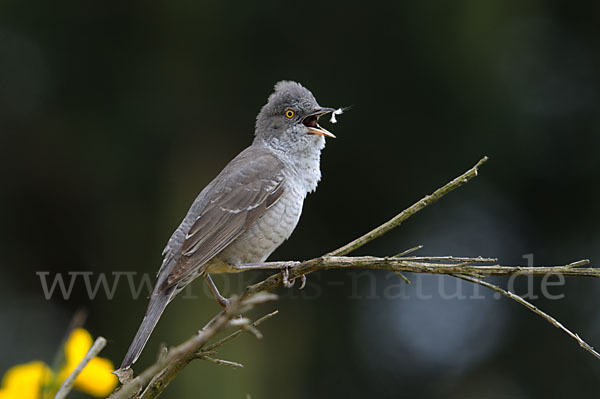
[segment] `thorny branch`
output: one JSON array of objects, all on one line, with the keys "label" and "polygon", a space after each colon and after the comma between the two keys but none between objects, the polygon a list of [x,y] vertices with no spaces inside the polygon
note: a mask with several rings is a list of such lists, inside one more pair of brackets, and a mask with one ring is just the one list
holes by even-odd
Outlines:
[{"label": "thorny branch", "polygon": [[[323,256],[305,261],[268,262],[257,266],[266,269],[285,269],[289,279],[294,279],[319,270],[359,268],[394,271],[409,282],[400,272],[406,272],[448,275],[487,287],[523,305],[572,337],[587,351],[600,359],[600,355],[576,334],[567,329],[558,321],[521,297],[483,280],[485,276],[536,275],[558,274],[566,276],[600,277],[600,269],[585,267],[590,262],[586,259],[561,266],[527,267],[517,266],[503,266],[496,264],[497,259],[477,257],[473,258],[448,256],[436,257],[406,256],[422,247],[418,246],[393,257],[348,257],[344,256],[398,226],[404,221],[426,207],[477,176],[479,167],[488,160],[485,156],[475,166],[431,194],[424,197],[388,221],[349,243]],[[233,367],[242,367],[239,363],[212,358],[215,348],[236,337],[244,331],[248,331],[260,337],[255,328],[261,322],[273,316],[276,312],[267,315],[250,325],[245,318],[243,327],[232,334],[208,346],[208,341],[230,326],[235,316],[242,313],[255,303],[263,302],[273,297],[265,297],[267,291],[272,291],[284,283],[284,272],[273,275],[253,285],[247,287],[240,297],[233,298],[230,307],[216,315],[198,334],[161,356],[156,362],[137,377],[126,382],[111,398],[137,398],[146,399],[158,397],[172,379],[191,361],[198,358]]]}]

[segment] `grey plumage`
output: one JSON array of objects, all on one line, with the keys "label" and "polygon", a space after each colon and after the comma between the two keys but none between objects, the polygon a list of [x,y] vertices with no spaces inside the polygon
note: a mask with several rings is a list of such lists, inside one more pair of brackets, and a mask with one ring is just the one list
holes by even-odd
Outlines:
[{"label": "grey plumage", "polygon": [[299,219],[304,199],[308,193],[315,190],[320,177],[320,154],[325,144],[324,136],[335,137],[317,124],[318,117],[334,109],[320,107],[311,92],[298,83],[283,81],[275,84],[275,90],[257,116],[254,142],[231,161],[215,179],[205,187],[195,200],[184,219],[172,235],[163,252],[163,259],[144,319],[121,365],[122,370],[130,367],[137,359],[167,304],[194,279],[206,273],[237,272],[239,265],[264,261],[278,246],[290,236]]}]

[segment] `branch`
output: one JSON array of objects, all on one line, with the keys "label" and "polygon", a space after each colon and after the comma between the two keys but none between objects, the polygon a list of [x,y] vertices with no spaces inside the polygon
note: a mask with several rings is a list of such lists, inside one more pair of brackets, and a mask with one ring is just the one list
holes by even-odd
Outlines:
[{"label": "branch", "polygon": [[[358,257],[325,256],[294,264],[294,268],[289,271],[291,279],[320,270],[343,269],[368,269],[431,274],[457,274],[499,276],[510,276],[515,274],[524,275],[541,276],[549,274],[561,274],[565,276],[600,277],[600,268],[581,268],[580,266],[589,264],[589,260],[585,259],[562,266],[539,266],[535,267],[490,265],[477,265],[477,263],[486,263],[495,262],[497,259],[477,257],[473,258],[445,256],[435,257],[383,257],[364,256]],[[270,262],[263,264],[265,269],[280,269],[288,266],[290,262],[284,261],[282,262]]]},{"label": "branch", "polygon": [[[234,297],[230,299],[230,306],[212,319],[202,330],[178,346],[173,348],[166,353],[161,353],[158,360],[151,366],[135,378],[124,382],[120,389],[111,395],[109,399],[118,399],[139,397],[141,399],[149,399],[158,397],[179,372],[193,360],[198,357],[197,353],[217,334],[230,327],[232,320],[248,310],[257,304],[277,299],[275,295],[262,292],[241,298]],[[266,321],[265,317],[255,323]],[[245,324],[242,329],[248,328]],[[118,377],[122,379],[123,375]]]},{"label": "branch", "polygon": [[[561,274],[567,276],[600,277],[600,269],[581,267],[589,264],[588,259],[561,266],[529,267],[515,266],[503,266],[496,264],[497,259],[478,257],[473,258],[448,256],[436,257],[425,257],[405,256],[422,247],[412,248],[396,256],[390,257],[375,257],[371,256],[353,257],[342,256],[381,236],[427,206],[437,201],[445,195],[476,177],[480,166],[488,160],[485,156],[476,165],[460,176],[420,200],[388,221],[353,241],[321,257],[302,262],[290,261],[245,265],[249,268],[284,269],[291,280],[319,270],[360,268],[364,269],[389,270],[397,273],[406,272],[449,275],[482,285],[500,293],[528,308],[571,336],[587,351],[600,358],[592,347],[553,318],[522,298],[476,277],[492,276]],[[264,302],[265,292],[271,291],[282,285],[284,280],[283,273],[276,273],[260,282],[247,287],[241,295],[232,299],[229,309],[220,312],[196,335],[162,356],[150,367],[134,379],[124,384],[121,389],[111,395],[112,399],[136,397],[142,399],[156,398],[185,366],[194,359],[199,358],[234,367],[243,366],[239,363],[211,358],[215,348],[236,337],[245,329],[259,336],[254,327],[277,312],[265,316],[252,324],[245,324],[241,329],[211,345],[205,346],[209,340],[232,324],[233,318],[246,310],[255,303]]]}]

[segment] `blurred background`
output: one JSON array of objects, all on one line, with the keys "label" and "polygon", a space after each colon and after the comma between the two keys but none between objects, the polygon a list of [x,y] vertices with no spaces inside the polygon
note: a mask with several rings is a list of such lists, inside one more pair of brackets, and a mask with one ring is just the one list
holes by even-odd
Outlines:
[{"label": "blurred background", "polygon": [[[93,285],[103,272],[112,283],[116,272],[130,273],[137,288],[146,272],[154,282],[163,247],[197,194],[252,139],[255,116],[279,79],[298,80],[311,90],[323,106],[354,106],[333,126],[324,122],[339,138],[329,141],[322,157],[323,179],[316,193],[309,195],[296,233],[270,259],[308,259],[334,249],[384,221],[464,171],[485,155],[491,157],[478,178],[409,220],[398,229],[360,250],[357,254],[392,255],[422,243],[420,255],[497,256],[502,264],[555,265],[586,258],[599,266],[600,140],[600,3],[592,2],[477,0],[448,2],[358,1],[307,3],[207,1],[199,2],[29,2],[6,0],[0,2],[0,330],[0,375],[15,364],[37,359],[50,362],[76,309],[88,309],[87,329],[110,340],[102,355],[119,364],[144,314],[146,290],[135,300],[124,276],[110,300],[102,289],[92,300],[80,275],[67,300],[58,291],[46,300],[38,272],[48,272],[49,285],[57,273],[90,272]],[[561,332],[516,303],[449,278],[410,275],[410,286],[388,273],[324,272],[309,276],[307,289],[280,290],[281,300],[253,310],[253,318],[277,308],[281,313],[261,326],[264,340],[245,335],[222,348],[219,357],[244,363],[245,368],[236,370],[196,360],[168,388],[164,397],[259,398],[499,398],[596,397],[600,363]],[[600,282],[571,277],[548,291],[562,300],[543,298],[540,279],[516,279],[515,292],[540,296],[533,301],[593,345],[600,346]],[[153,362],[161,341],[173,346],[187,338],[219,310],[199,279],[186,294],[169,306],[136,366],[138,371]],[[232,294],[269,273],[216,277],[224,293]],[[507,288],[508,279],[490,279]]]}]

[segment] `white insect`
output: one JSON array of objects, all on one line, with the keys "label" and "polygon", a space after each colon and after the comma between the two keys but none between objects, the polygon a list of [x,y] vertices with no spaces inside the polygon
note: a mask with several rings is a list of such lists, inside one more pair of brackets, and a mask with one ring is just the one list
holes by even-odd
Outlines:
[{"label": "white insect", "polygon": [[330,123],[334,124],[337,123],[336,116],[336,115],[340,115],[344,112],[342,108],[338,108],[338,109],[331,113]]}]

